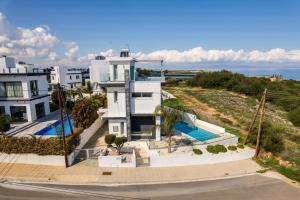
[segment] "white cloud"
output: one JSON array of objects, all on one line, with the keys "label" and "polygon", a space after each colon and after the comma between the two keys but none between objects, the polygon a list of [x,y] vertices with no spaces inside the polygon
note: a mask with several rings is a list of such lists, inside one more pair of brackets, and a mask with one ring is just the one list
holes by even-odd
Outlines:
[{"label": "white cloud", "polygon": [[45,26],[40,26],[33,29],[18,27],[16,28],[10,27],[3,13],[0,12],[0,53],[16,57],[17,58],[43,58],[47,57],[51,50],[59,41],[56,36],[49,33],[49,28]]},{"label": "white cloud", "polygon": [[65,52],[65,56],[68,57],[74,57],[77,52],[78,52],[79,48],[79,46],[74,42],[67,42],[66,45],[67,51]]},{"label": "white cloud", "polygon": [[262,51],[256,50],[248,52],[242,49],[235,51],[231,49],[227,50],[206,50],[201,47],[196,47],[185,51],[169,50],[160,50],[151,52],[146,54],[147,53],[140,52],[131,54],[138,59],[164,59],[165,62],[170,63],[189,63],[212,62],[218,62],[222,61],[231,62],[246,62],[250,63],[257,62],[300,62],[300,50],[293,50],[287,51],[283,49],[279,48],[271,49],[268,51]]}]

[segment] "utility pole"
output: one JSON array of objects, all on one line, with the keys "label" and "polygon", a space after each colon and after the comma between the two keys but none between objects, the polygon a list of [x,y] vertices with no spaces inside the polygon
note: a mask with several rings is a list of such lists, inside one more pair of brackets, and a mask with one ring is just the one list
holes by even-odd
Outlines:
[{"label": "utility pole", "polygon": [[64,152],[65,164],[66,168],[70,167],[69,166],[68,159],[68,155],[66,143],[65,136],[64,124],[63,113],[62,105],[61,92],[61,87],[59,83],[57,84],[58,92],[58,96],[57,94],[59,103],[60,117],[62,133],[62,136]]},{"label": "utility pole", "polygon": [[265,94],[264,92],[261,98],[257,109],[255,114],[253,118],[250,126],[247,133],[246,137],[244,141],[244,145],[248,144],[247,143],[247,141],[250,135],[250,133],[255,123],[257,117],[262,105],[263,100],[265,96]]},{"label": "utility pole", "polygon": [[266,99],[267,89],[265,89],[264,93],[263,97],[264,96],[262,104],[262,107],[260,117],[258,130],[256,143],[256,148],[255,157],[257,157],[260,151],[260,141],[261,133],[262,125],[264,117],[265,111],[265,107]]}]

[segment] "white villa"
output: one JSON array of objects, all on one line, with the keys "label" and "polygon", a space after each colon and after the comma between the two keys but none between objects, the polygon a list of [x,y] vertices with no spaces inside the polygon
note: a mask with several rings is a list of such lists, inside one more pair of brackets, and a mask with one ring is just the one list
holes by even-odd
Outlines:
[{"label": "white villa", "polygon": [[109,134],[114,134],[118,136],[127,136],[129,141],[136,139],[151,139],[159,141],[161,137],[160,127],[155,125],[159,125],[161,121],[160,117],[154,117],[154,112],[156,107],[161,104],[162,99],[161,90],[161,84],[164,77],[141,77],[137,74],[135,64],[137,62],[144,62],[129,56],[129,51],[126,49],[121,52],[120,57],[110,57],[106,58],[102,56],[95,57],[97,58],[91,61],[90,74],[91,83],[96,87],[94,89],[105,88],[107,94],[108,110],[102,117],[108,120],[109,128]]},{"label": "white villa", "polygon": [[13,122],[30,122],[42,117],[50,113],[49,106],[50,96],[49,98],[48,92],[47,73],[40,69],[36,68],[31,64],[27,64],[23,62],[15,63],[14,58],[3,56],[0,59],[0,114],[5,114],[10,115]]},{"label": "white villa", "polygon": [[57,88],[56,87],[56,85],[59,83],[64,87],[67,89],[71,89],[82,86],[82,69],[78,68],[63,66],[54,66],[53,69],[50,74],[50,82],[49,84],[51,89]]}]

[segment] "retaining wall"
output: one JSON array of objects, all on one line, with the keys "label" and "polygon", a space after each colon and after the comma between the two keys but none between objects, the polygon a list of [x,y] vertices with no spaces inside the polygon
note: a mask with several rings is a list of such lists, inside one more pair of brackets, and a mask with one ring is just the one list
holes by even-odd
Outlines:
[{"label": "retaining wall", "polygon": [[255,152],[255,150],[246,148],[248,149],[233,151],[229,151],[225,153],[213,154],[209,153],[205,153],[201,155],[196,155],[191,152],[190,154],[178,154],[164,155],[162,156],[157,153],[154,153],[150,154],[150,167],[160,167],[181,166],[194,165],[213,164],[234,161],[248,159],[254,156]]}]

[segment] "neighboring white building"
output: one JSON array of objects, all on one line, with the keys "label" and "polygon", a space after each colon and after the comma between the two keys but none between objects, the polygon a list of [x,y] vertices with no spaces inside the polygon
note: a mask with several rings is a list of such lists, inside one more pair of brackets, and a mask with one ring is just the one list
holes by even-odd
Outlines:
[{"label": "neighboring white building", "polygon": [[90,74],[91,83],[95,86],[94,89],[106,88],[108,107],[108,112],[102,117],[108,119],[109,129],[109,134],[115,134],[118,136],[127,136],[129,140],[134,139],[151,139],[160,140],[161,135],[159,126],[154,129],[155,125],[160,125],[160,117],[154,117],[154,112],[156,107],[161,104],[161,87],[162,77],[146,77],[141,78],[136,72],[135,63],[140,61],[130,57],[128,50],[123,50],[120,57],[108,57],[110,58],[99,57],[91,61]]},{"label": "neighboring white building", "polygon": [[50,98],[48,94],[48,88],[47,75],[42,69],[34,68],[34,66],[22,62],[22,63],[15,64],[15,60],[12,58],[4,56],[0,58],[0,114],[5,114],[10,115],[13,121],[26,121],[30,122],[49,114],[50,112],[49,108],[49,104]]},{"label": "neighboring white building", "polygon": [[82,76],[82,69],[80,68],[69,67],[63,66],[54,66],[53,69],[50,74],[50,82],[49,84],[51,89],[53,89],[57,87],[55,86],[59,83],[64,87],[67,89],[71,89],[82,86],[82,81],[83,83]]}]

